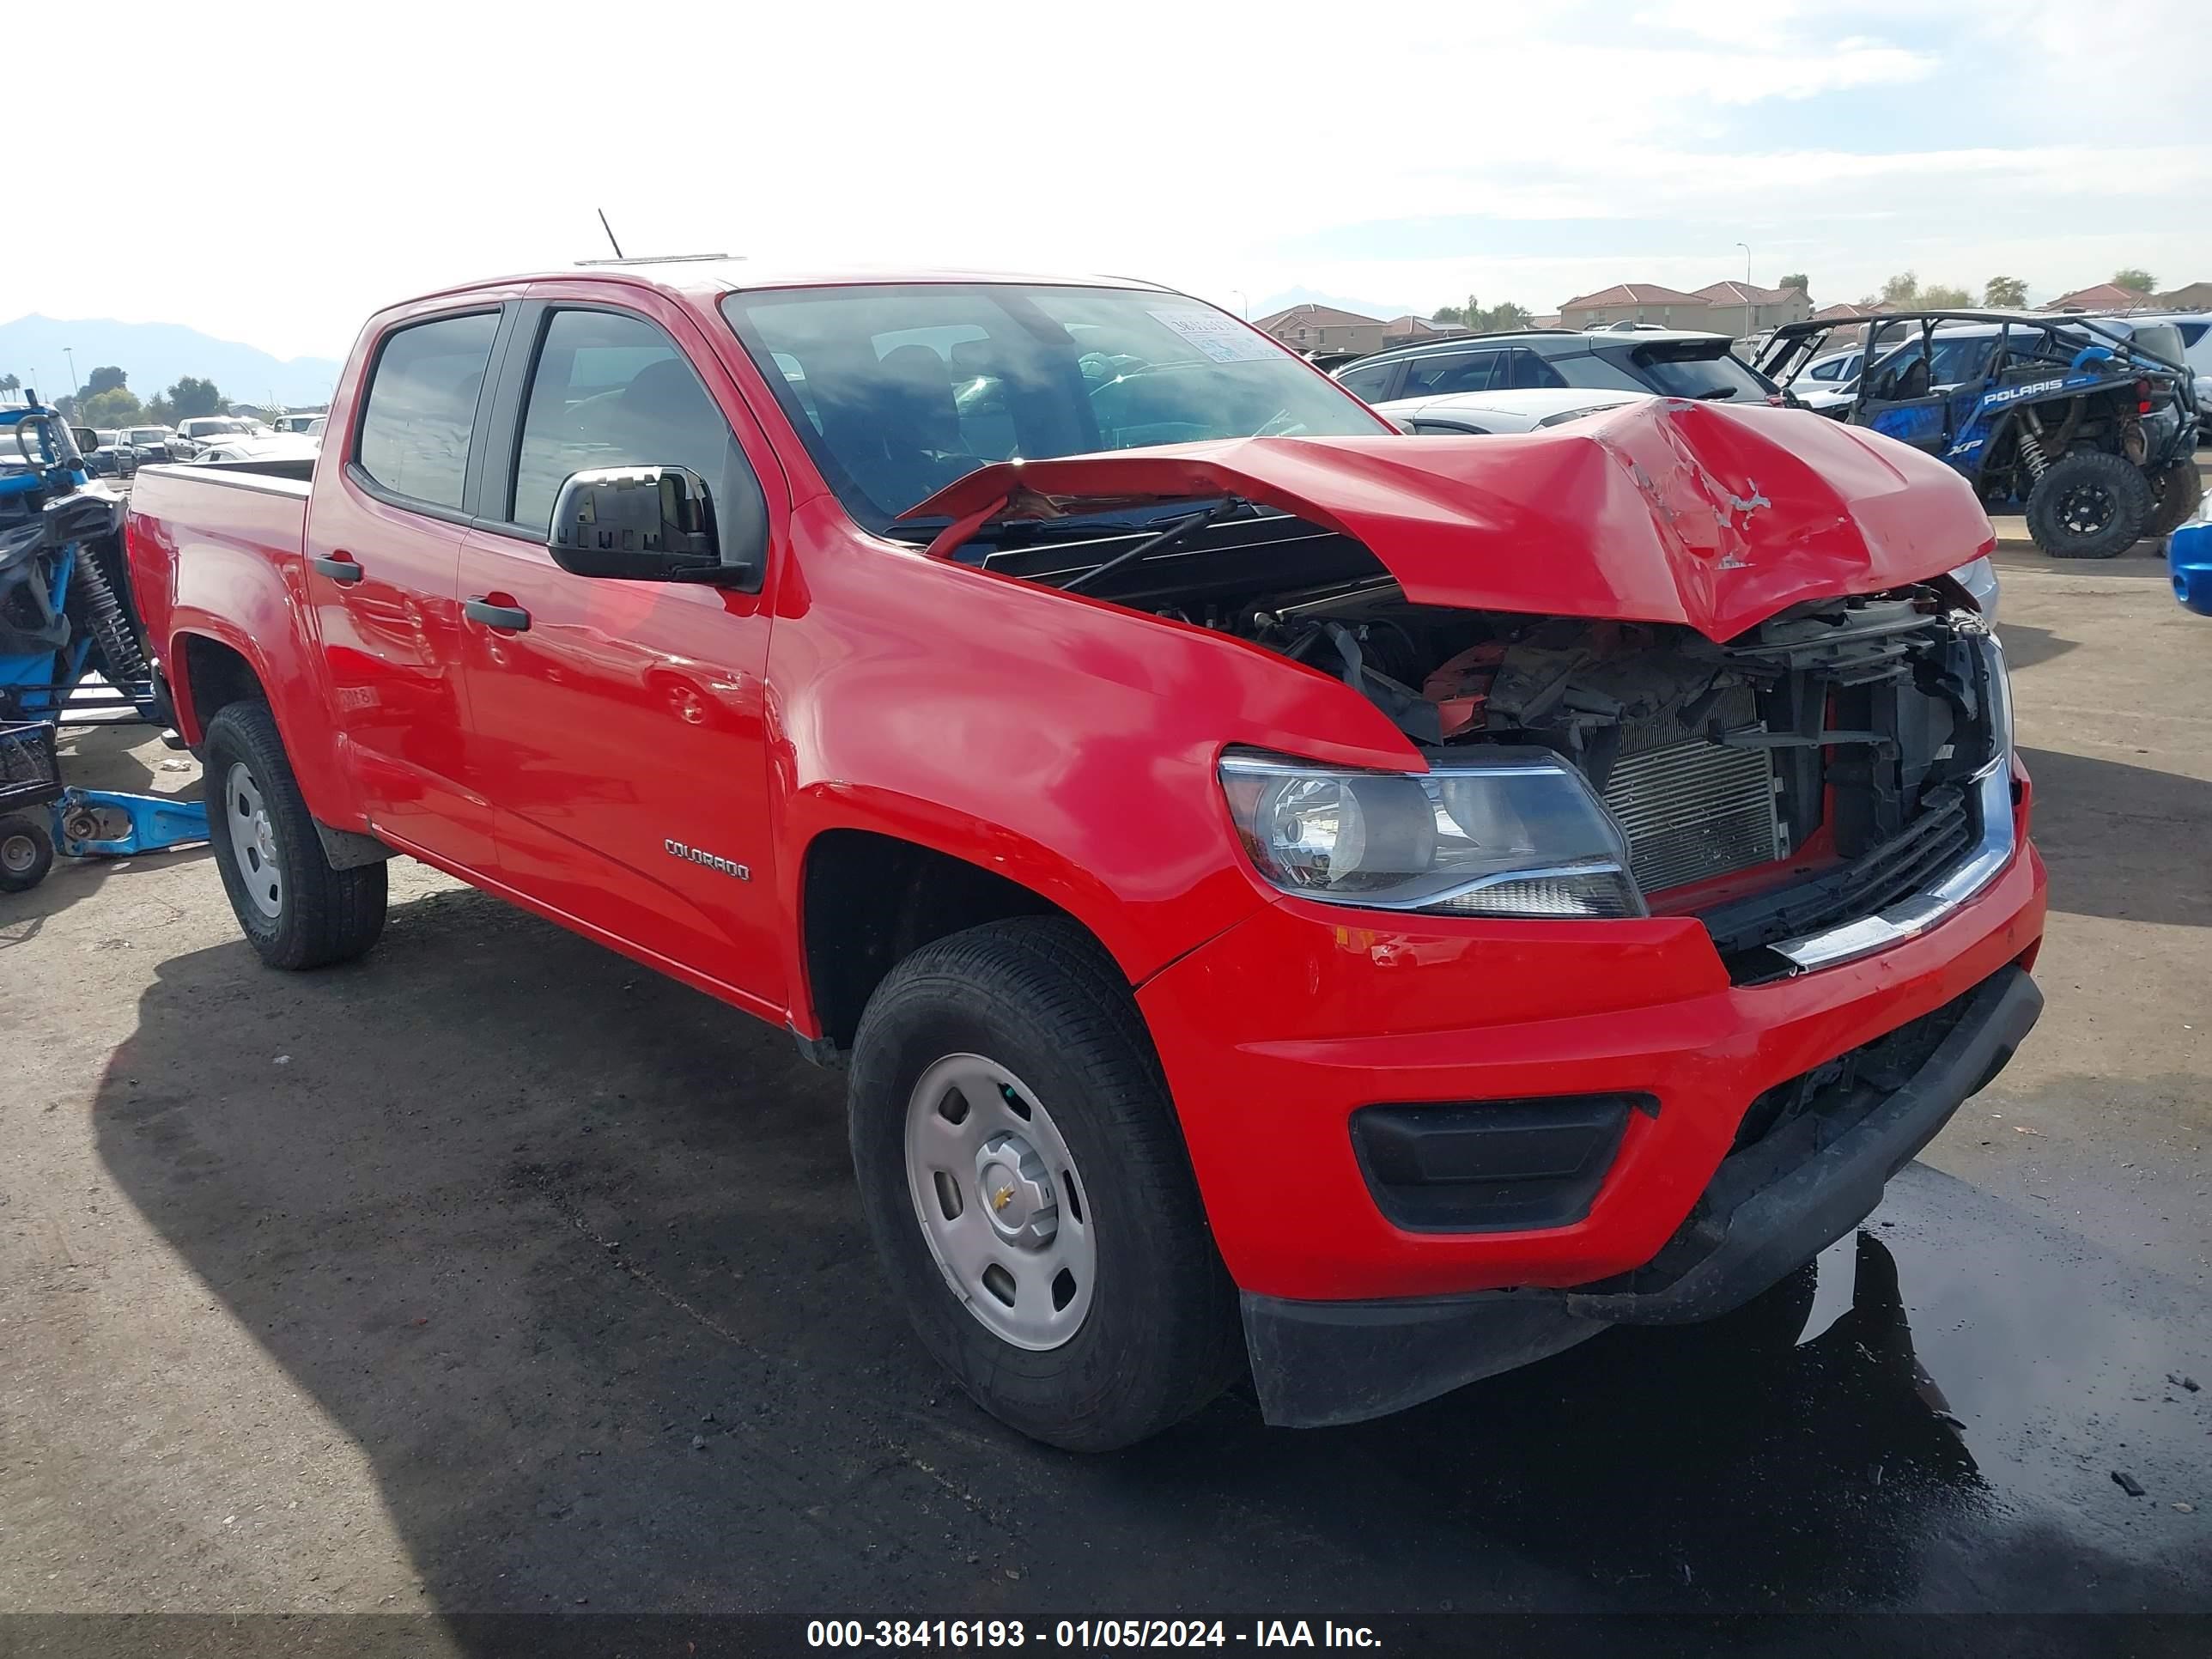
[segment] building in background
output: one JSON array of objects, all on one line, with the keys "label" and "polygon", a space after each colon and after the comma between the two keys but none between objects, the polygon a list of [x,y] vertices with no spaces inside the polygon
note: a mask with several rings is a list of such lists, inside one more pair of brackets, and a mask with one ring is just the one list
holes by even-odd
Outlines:
[{"label": "building in background", "polygon": [[1811,298],[1802,289],[1769,289],[1746,283],[1724,280],[1692,293],[1650,283],[1625,283],[1571,300],[1561,305],[1557,322],[1571,331],[1602,327],[1625,323],[1715,332],[1738,338],[1814,316]]},{"label": "building in background", "polygon": [[2107,281],[2064,295],[2039,307],[2043,312],[2110,312],[2142,308],[2153,303],[2150,295]]},{"label": "building in background", "polygon": [[1559,312],[1562,325],[1570,330],[1581,330],[1626,322],[1675,328],[1705,329],[1708,303],[1699,295],[1650,283],[1620,283],[1563,302]]},{"label": "building in background", "polygon": [[1814,314],[1808,294],[1802,289],[1769,289],[1733,281],[1721,281],[1697,291],[1697,296],[1706,302],[1706,321],[1691,325],[1740,338],[1789,324],[1809,319]]},{"label": "building in background", "polygon": [[1408,314],[1391,319],[1386,325],[1384,341],[1386,347],[1414,344],[1464,336],[1472,331],[1462,325],[1443,323]]},{"label": "building in background", "polygon": [[1369,353],[1382,349],[1393,324],[1328,306],[1305,302],[1256,319],[1253,325],[1301,353],[1322,351]]}]

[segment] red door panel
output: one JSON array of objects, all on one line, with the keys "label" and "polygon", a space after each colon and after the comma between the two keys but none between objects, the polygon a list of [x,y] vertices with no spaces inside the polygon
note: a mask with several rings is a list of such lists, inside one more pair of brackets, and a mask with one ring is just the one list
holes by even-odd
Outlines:
[{"label": "red door panel", "polygon": [[[558,569],[543,546],[515,537],[476,530],[462,543],[459,593],[488,619],[464,618],[462,646],[472,723],[471,784],[495,805],[502,881],[535,902],[713,978],[775,1011],[786,1006],[768,813],[763,683],[769,622],[757,597],[702,586],[580,578]],[[527,628],[515,629],[486,607],[526,612]]]},{"label": "red door panel", "polygon": [[356,776],[375,830],[467,870],[490,870],[495,863],[489,809],[465,787],[467,726],[462,686],[457,582],[462,527],[376,500],[343,481],[318,495],[309,525],[306,581],[331,687],[330,719],[337,734],[341,763]]}]

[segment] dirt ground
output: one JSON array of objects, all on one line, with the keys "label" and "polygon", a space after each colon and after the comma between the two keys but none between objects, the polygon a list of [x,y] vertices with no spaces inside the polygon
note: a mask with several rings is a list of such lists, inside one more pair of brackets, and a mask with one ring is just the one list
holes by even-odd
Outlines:
[{"label": "dirt ground", "polygon": [[[2003,623],[2055,911],[2039,972],[2050,1008],[2009,1071],[1966,1109],[1857,1238],[1831,1251],[1805,1334],[1624,1333],[1381,1424],[1330,1432],[1267,1431],[1240,1395],[1158,1443],[1110,1459],[1073,1459],[1012,1439],[945,1385],[907,1334],[869,1255],[846,1164],[839,1078],[804,1066],[785,1036],[402,860],[386,940],[363,963],[304,977],[264,971],[240,939],[205,851],[61,868],[0,911],[0,1612],[796,1612],[811,1615],[1821,1608],[2212,1611],[2212,624],[2175,606],[2151,549],[2109,564],[2056,565],[2017,540],[2002,549]],[[64,764],[85,785],[186,791],[197,773],[137,730],[76,732]]]}]

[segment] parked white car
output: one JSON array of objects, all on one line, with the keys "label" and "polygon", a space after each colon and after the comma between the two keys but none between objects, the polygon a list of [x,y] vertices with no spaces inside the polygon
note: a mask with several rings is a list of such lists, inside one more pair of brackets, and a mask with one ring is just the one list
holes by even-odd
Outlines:
[{"label": "parked white car", "polygon": [[270,434],[262,435],[240,435],[220,437],[204,442],[191,461],[195,465],[229,462],[315,459],[319,451],[319,441],[295,434]]},{"label": "parked white car", "polygon": [[2212,430],[2208,430],[2208,422],[2212,422],[2212,313],[2128,313],[2123,318],[2104,319],[2132,323],[2164,323],[2174,325],[2184,346],[2184,362],[2192,372],[2196,399],[2199,410],[2199,444],[2212,442]]},{"label": "parked white car", "polygon": [[1547,387],[1462,392],[1399,399],[1376,405],[1377,411],[1419,434],[1486,435],[1531,431],[1650,398],[1653,393],[1577,387]]}]

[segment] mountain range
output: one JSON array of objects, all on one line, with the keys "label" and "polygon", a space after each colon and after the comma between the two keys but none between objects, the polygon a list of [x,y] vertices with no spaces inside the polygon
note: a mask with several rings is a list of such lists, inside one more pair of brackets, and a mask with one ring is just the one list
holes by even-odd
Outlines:
[{"label": "mountain range", "polygon": [[0,374],[11,373],[49,398],[71,391],[65,347],[72,349],[79,385],[99,366],[114,365],[126,371],[128,386],[142,399],[151,398],[186,375],[212,380],[226,397],[261,404],[273,399],[288,405],[319,405],[328,401],[342,365],[335,360],[307,357],[283,360],[250,345],[217,339],[181,325],[94,319],[58,320],[33,313],[0,325]]}]

